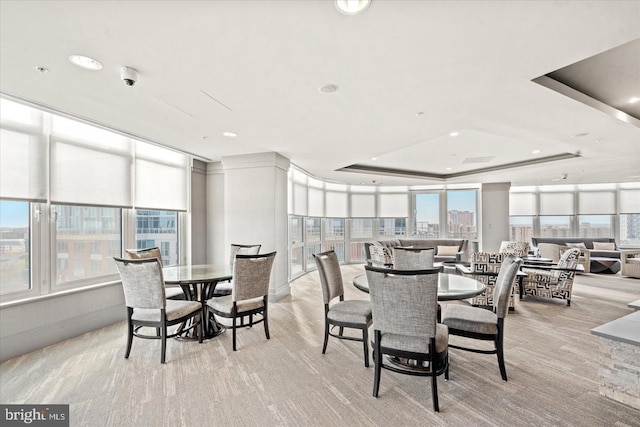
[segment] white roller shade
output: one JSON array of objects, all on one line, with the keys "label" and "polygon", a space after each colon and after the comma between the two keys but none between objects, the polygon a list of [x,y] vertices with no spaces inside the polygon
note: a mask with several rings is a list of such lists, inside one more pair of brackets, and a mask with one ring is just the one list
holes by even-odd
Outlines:
[{"label": "white roller shade", "polygon": [[616,214],[615,205],[615,192],[578,192],[578,214],[582,215],[605,214]]},{"label": "white roller shade", "polygon": [[351,194],[351,216],[356,218],[361,217],[376,217],[375,202],[375,194]]},{"label": "white roller shade", "polygon": [[306,184],[301,184],[294,181],[293,188],[293,213],[296,215],[307,216],[307,188]]},{"label": "white roller shade", "polygon": [[346,192],[340,192],[326,191],[326,217],[333,217],[342,218],[348,216],[347,207],[348,200]]},{"label": "white roller shade", "polygon": [[324,192],[322,189],[314,188],[309,188],[308,193],[308,216],[316,217],[320,217],[324,216]]},{"label": "white roller shade", "polygon": [[540,198],[540,215],[574,215],[574,197],[573,193],[557,192],[559,193],[541,193],[539,194]]},{"label": "white roller shade", "polygon": [[379,200],[380,204],[379,209],[379,217],[384,218],[397,218],[408,217],[409,194],[379,194]]},{"label": "white roller shade", "polygon": [[636,213],[640,213],[640,189],[621,189],[619,193],[620,195],[620,213],[627,214]]},{"label": "white roller shade", "polygon": [[35,135],[1,129],[0,134],[0,197],[3,198],[36,201],[47,201],[47,190],[46,186],[47,178],[47,152],[46,141],[43,135]]},{"label": "white roller shade", "polygon": [[135,199],[134,204],[137,209],[152,209],[186,211],[188,207],[188,186],[189,160],[187,156],[167,149],[138,141],[136,141],[135,178]]},{"label": "white roller shade", "polygon": [[509,193],[509,214],[513,216],[518,215],[522,215],[531,216],[536,215],[536,200],[535,193]]}]

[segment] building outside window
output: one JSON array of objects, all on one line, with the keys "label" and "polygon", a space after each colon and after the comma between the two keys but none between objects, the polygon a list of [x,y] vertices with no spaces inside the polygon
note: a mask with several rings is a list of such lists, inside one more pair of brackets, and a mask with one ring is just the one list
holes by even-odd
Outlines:
[{"label": "building outside window", "polygon": [[0,200],[0,295],[27,290],[31,289],[30,260],[30,202]]},{"label": "building outside window", "polygon": [[605,238],[614,237],[612,222],[612,215],[578,215],[578,227],[579,237],[589,237],[598,238],[603,237]]},{"label": "building outside window", "polygon": [[435,239],[440,238],[440,193],[418,193],[414,195],[413,235],[420,238]]},{"label": "building outside window", "polygon": [[177,220],[179,214],[175,211],[147,210],[136,210],[136,248],[143,249],[153,247],[158,247],[161,252],[163,264],[166,266],[179,264],[178,238]]},{"label": "building outside window", "polygon": [[446,192],[447,202],[447,224],[448,238],[459,239],[477,240],[477,222],[476,218],[477,194],[477,190],[450,190]]}]

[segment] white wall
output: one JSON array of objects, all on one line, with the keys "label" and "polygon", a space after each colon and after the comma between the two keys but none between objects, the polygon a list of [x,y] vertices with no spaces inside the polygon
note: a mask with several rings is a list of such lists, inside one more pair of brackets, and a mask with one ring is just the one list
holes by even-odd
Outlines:
[{"label": "white wall", "polygon": [[220,265],[226,263],[228,259],[225,255],[226,248],[225,243],[225,226],[224,173],[221,162],[207,163],[206,190],[206,205],[207,227],[206,235],[207,239],[207,263]]}]

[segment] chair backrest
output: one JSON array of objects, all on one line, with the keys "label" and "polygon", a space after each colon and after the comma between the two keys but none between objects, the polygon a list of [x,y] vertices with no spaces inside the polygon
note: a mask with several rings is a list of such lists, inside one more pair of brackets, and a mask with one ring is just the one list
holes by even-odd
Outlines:
[{"label": "chair backrest", "polygon": [[161,253],[159,247],[150,247],[152,248],[136,249],[129,249],[125,250],[125,254],[127,258],[132,259],[140,259],[157,258],[160,262],[162,266],[163,264]]},{"label": "chair backrest", "polygon": [[341,273],[339,261],[334,250],[313,254],[319,272],[324,304],[329,304],[334,298],[343,296],[344,292],[343,281]]},{"label": "chair backrest", "polygon": [[272,268],[276,252],[259,255],[236,255],[233,271],[233,278],[232,297],[233,301],[241,301],[266,296],[269,292],[269,286]]},{"label": "chair backrest", "polygon": [[498,318],[504,318],[508,314],[509,298],[511,290],[514,285],[518,272],[522,263],[522,259],[511,255],[507,255],[502,263],[496,282],[494,290],[493,307]]},{"label": "chair backrest", "polygon": [[385,333],[424,338],[427,339],[435,337],[437,313],[438,269],[420,270],[396,270],[365,266],[367,278],[369,285],[374,329]]},{"label": "chair backrest", "polygon": [[575,268],[577,264],[578,260],[580,256],[580,249],[576,248],[572,248],[563,252],[557,264],[559,268]]},{"label": "chair backrest", "polygon": [[121,278],[125,298],[125,302],[128,307],[148,309],[160,309],[166,307],[166,302],[164,281],[162,271],[162,266],[159,259],[154,258],[130,259],[114,258],[118,270]]},{"label": "chair backrest", "polygon": [[529,242],[515,241],[502,241],[500,246],[499,253],[503,253],[520,257],[524,257],[528,256],[529,252],[530,246]]},{"label": "chair backrest", "polygon": [[393,247],[393,268],[396,270],[417,270],[433,268],[435,252],[434,248],[419,248],[397,247]]},{"label": "chair backrest", "polygon": [[486,273],[498,273],[507,254],[491,252],[473,252],[470,257],[470,268],[473,272]]},{"label": "chair backrest", "polygon": [[261,244],[254,245],[250,245],[230,244],[230,266],[233,266],[235,259],[235,255],[258,255],[261,247]]}]

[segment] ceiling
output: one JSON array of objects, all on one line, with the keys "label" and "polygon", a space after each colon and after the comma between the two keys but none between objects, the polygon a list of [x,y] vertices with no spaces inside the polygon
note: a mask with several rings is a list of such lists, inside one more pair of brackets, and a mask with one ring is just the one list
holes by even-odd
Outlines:
[{"label": "ceiling", "polygon": [[[640,181],[640,102],[628,106],[628,98],[640,96],[640,1],[429,1],[375,0],[365,12],[351,17],[337,12],[332,0],[278,1],[0,1],[0,91],[190,153],[206,161],[220,161],[224,156],[275,151],[318,178],[353,184],[413,185],[511,182],[515,185],[534,185]],[[67,61],[70,54],[89,55],[105,64],[101,71],[86,71]],[[124,85],[119,74],[124,65],[140,71],[134,87]],[[330,94],[320,92],[320,86],[334,84],[340,89]],[[221,135],[225,130],[237,133],[235,139]]]}]

